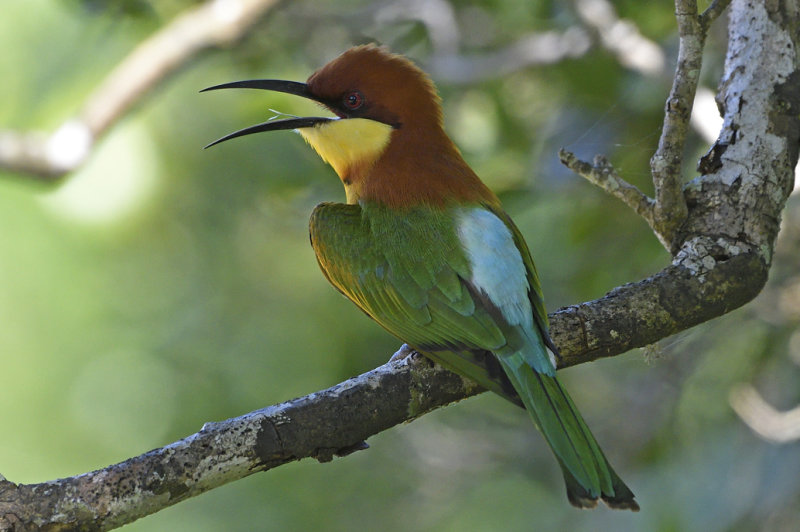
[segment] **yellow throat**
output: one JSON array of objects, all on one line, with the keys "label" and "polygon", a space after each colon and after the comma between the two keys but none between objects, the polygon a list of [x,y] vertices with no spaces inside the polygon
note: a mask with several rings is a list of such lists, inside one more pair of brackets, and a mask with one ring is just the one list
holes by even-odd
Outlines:
[{"label": "yellow throat", "polygon": [[360,118],[341,119],[297,130],[319,155],[326,162],[332,166],[344,184],[348,203],[355,203],[359,200],[357,192],[353,187],[352,172],[372,165],[380,156],[389,144],[393,127],[378,121]]}]

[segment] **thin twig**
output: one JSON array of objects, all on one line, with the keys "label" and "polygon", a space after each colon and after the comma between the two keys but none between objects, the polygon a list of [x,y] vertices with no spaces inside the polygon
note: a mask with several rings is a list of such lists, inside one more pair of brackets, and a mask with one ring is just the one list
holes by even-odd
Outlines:
[{"label": "thin twig", "polygon": [[[673,82],[665,108],[665,117],[658,146],[650,162],[655,192],[654,199],[648,197],[617,175],[604,156],[597,156],[593,165],[579,160],[573,154],[562,149],[560,153],[562,163],[624,202],[645,219],[666,249],[675,255],[681,243],[677,241],[678,230],[687,218],[688,208],[683,192],[682,167],[684,148],[702,63],[702,52],[708,26],[729,4],[730,0],[715,1],[702,15],[698,16],[696,0],[675,0],[676,14],[680,40],[678,58]],[[598,4],[601,13],[584,13],[595,4],[579,2],[578,6],[584,16],[602,20],[610,16],[604,13],[609,10],[603,3]]]},{"label": "thin twig", "polygon": [[699,17],[700,23],[705,32],[707,31],[712,22],[718,18],[731,2],[731,0],[713,0],[711,4],[706,9]]},{"label": "thin twig", "polygon": [[647,76],[660,76],[669,74],[664,68],[666,62],[664,53],[659,45],[642,35],[637,26],[630,21],[619,17],[613,5],[607,0],[576,0],[575,5],[575,11],[587,28],[591,29],[604,48],[614,54],[622,65]]},{"label": "thin twig", "polygon": [[643,193],[635,186],[629,183],[620,176],[604,155],[596,155],[592,164],[588,163],[577,158],[575,154],[562,148],[558,151],[561,163],[571,170],[620,200],[642,217],[652,226],[654,222],[653,217],[653,208],[654,200]]},{"label": "thin twig", "polygon": [[688,130],[694,96],[696,91],[700,73],[705,33],[699,23],[696,0],[675,0],[676,16],[680,40],[677,64],[672,86],[665,108],[665,118],[657,150],[651,159],[651,168],[655,191],[654,219],[657,231],[662,241],[670,244],[668,249],[674,252],[678,243],[674,242],[678,229],[685,221],[688,211],[682,190],[682,171],[683,151]]}]

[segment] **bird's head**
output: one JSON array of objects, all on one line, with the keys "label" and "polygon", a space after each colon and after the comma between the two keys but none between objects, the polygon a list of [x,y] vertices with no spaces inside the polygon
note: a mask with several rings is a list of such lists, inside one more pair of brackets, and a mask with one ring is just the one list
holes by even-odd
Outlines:
[{"label": "bird's head", "polygon": [[351,48],[312,74],[305,83],[270,79],[238,81],[209,87],[203,91],[231,88],[261,89],[294,94],[317,102],[333,113],[336,117],[298,117],[269,121],[234,132],[211,143],[208,147],[230,139],[259,132],[290,129],[298,131],[320,156],[334,168],[345,186],[348,202],[353,203],[364,197],[395,205],[411,204],[421,202],[442,204],[450,197],[491,199],[491,195],[463,161],[456,147],[444,132],[440,98],[430,77],[408,59],[375,45],[364,45]]},{"label": "bird's head", "polygon": [[351,48],[312,74],[305,83],[268,79],[239,81],[208,87],[205,91],[229,88],[246,88],[276,91],[297,95],[316,101],[333,113],[336,117],[300,117],[269,121],[234,132],[211,143],[208,147],[230,139],[259,132],[289,129],[297,130],[309,143],[335,170],[347,187],[358,178],[358,174],[373,166],[396,136],[443,133],[441,105],[434,84],[426,74],[409,60],[375,45],[365,45]]}]

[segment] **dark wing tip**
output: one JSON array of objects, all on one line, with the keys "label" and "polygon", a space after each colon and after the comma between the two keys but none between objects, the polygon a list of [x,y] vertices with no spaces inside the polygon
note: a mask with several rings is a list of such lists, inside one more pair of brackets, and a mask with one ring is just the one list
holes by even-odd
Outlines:
[{"label": "dark wing tip", "polygon": [[629,510],[635,512],[640,511],[640,507],[636,501],[632,499],[620,499],[612,498],[604,496],[603,500],[609,508],[620,510]]},{"label": "dark wing tip", "polygon": [[[640,509],[638,503],[634,500],[632,492],[630,495],[616,496],[601,495],[602,500],[609,508],[617,510],[629,510],[637,513]],[[598,499],[584,493],[577,493],[573,491],[567,490],[568,501],[574,506],[581,509],[593,509],[597,507],[598,503]]]},{"label": "dark wing tip", "polygon": [[609,508],[623,510],[629,510],[637,513],[640,509],[638,504],[634,499],[634,493],[617,477],[613,485],[614,491],[614,495],[610,496],[606,494],[602,494],[601,496],[604,502]]},{"label": "dark wing tip", "polygon": [[[612,470],[612,478],[613,496],[606,493],[601,493],[600,497],[609,508],[619,510],[628,510],[637,512],[641,509],[638,504],[634,499],[634,494],[616,475]],[[591,491],[580,485],[571,473],[562,467],[565,480],[567,496],[570,503],[574,506],[581,509],[592,509],[597,507],[598,503],[598,497],[596,493]]]}]

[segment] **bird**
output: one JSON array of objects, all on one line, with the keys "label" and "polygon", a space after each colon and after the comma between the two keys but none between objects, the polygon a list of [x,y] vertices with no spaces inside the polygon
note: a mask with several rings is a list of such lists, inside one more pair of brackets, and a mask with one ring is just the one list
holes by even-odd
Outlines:
[{"label": "bird", "polygon": [[612,509],[640,510],[634,495],[611,466],[556,374],[559,352],[551,338],[538,273],[525,240],[495,194],[476,176],[444,129],[441,98],[430,76],[406,57],[376,44],[353,46],[314,72],[305,83],[272,79],[257,79],[218,84],[202,91],[236,88],[267,90],[291,94],[314,101],[334,115],[274,119],[228,134],[205,147],[253,133],[295,129],[336,173],[344,186],[346,203],[326,202],[314,207],[309,224],[310,241],[323,274],[334,287],[380,325],[416,351],[525,409],[552,449],[564,475],[568,502],[579,508],[595,508],[599,499]]}]

